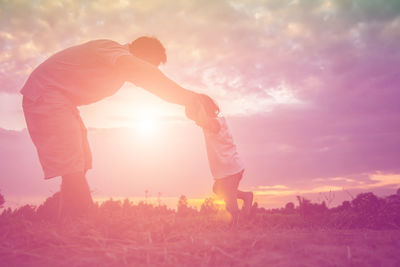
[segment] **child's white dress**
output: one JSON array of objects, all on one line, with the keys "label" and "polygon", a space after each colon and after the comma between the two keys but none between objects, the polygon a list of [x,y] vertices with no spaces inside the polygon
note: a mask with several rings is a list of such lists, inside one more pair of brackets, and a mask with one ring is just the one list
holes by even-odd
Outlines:
[{"label": "child's white dress", "polygon": [[211,131],[203,128],[209,164],[212,175],[214,179],[218,179],[222,178],[238,173],[243,170],[244,170],[244,166],[237,152],[236,147],[234,143],[233,138],[228,128],[226,121],[224,117],[217,117],[216,119],[220,125],[220,129],[218,133],[214,133]]}]

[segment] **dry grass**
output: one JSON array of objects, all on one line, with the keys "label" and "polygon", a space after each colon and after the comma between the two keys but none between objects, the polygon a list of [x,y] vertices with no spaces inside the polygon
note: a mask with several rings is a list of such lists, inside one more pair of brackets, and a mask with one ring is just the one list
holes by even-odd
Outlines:
[{"label": "dry grass", "polygon": [[132,206],[114,210],[100,208],[91,217],[60,225],[48,220],[28,219],[22,215],[15,216],[4,214],[0,217],[0,266],[400,266],[400,230],[370,230],[366,229],[350,230],[339,230],[330,228],[288,227],[277,224],[252,222],[243,223],[236,229],[229,229],[221,214],[207,215],[195,214],[183,217],[179,216],[173,211],[143,206]]}]

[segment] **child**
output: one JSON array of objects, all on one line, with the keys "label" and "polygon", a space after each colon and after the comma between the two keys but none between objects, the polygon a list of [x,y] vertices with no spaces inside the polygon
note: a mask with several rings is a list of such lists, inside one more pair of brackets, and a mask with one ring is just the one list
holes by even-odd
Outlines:
[{"label": "child", "polygon": [[213,187],[213,192],[224,199],[227,211],[232,215],[232,225],[236,225],[238,221],[239,213],[237,201],[238,198],[244,200],[243,209],[244,215],[248,216],[252,206],[253,196],[253,192],[244,192],[237,189],[244,172],[244,166],[237,153],[236,148],[224,117],[219,117],[219,107],[211,98],[206,95],[200,94],[191,105],[186,106],[186,116],[190,119],[194,120],[203,130],[210,169],[215,181]]}]

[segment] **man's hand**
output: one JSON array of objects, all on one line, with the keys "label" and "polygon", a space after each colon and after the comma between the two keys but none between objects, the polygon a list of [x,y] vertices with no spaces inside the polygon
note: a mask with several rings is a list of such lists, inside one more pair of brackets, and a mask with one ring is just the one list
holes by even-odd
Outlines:
[{"label": "man's hand", "polygon": [[218,133],[220,129],[220,125],[217,119],[218,118],[215,118],[208,116],[202,104],[200,103],[197,114],[196,123],[197,125],[214,133]]}]

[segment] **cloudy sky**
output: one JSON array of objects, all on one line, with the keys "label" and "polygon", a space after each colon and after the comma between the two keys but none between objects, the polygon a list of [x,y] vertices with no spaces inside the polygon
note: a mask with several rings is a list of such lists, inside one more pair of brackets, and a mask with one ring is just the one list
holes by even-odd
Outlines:
[{"label": "cloudy sky", "polygon": [[[335,202],[348,200],[357,192],[372,191],[382,195],[392,194],[400,185],[400,51],[397,44],[400,39],[400,2],[396,0],[346,0],[324,1],[313,0],[197,1],[128,1],[78,1],[0,0],[0,190],[7,197],[17,199],[46,196],[57,190],[59,179],[44,182],[36,153],[27,133],[21,106],[20,89],[33,69],[50,55],[67,47],[94,39],[107,38],[124,44],[142,35],[157,36],[166,47],[168,60],[161,68],[164,73],[186,88],[208,94],[216,100],[227,118],[239,151],[246,165],[246,174],[242,182],[243,188],[256,191],[258,201],[268,207],[283,205],[287,201],[294,201],[297,193],[320,201],[331,191],[335,192]],[[184,194],[195,199],[211,195],[212,178],[209,172],[201,130],[183,117],[183,108],[163,102],[141,89],[126,83],[117,94],[100,102],[80,108],[83,119],[90,130],[89,140],[94,154],[94,168],[87,176],[96,197],[121,196],[142,196],[147,188],[154,196],[158,192],[171,197]]]}]

